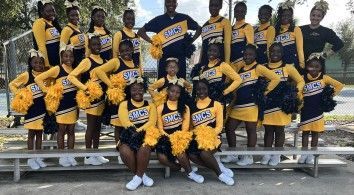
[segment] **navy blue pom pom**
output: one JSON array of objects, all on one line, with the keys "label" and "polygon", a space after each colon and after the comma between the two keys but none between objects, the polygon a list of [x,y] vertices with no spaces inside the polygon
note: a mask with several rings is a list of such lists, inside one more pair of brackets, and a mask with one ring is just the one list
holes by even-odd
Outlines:
[{"label": "navy blue pom pom", "polygon": [[321,107],[323,111],[324,112],[328,112],[333,111],[335,107],[337,104],[337,102],[333,99],[334,95],[334,90],[332,86],[326,85],[323,90],[321,98]]}]

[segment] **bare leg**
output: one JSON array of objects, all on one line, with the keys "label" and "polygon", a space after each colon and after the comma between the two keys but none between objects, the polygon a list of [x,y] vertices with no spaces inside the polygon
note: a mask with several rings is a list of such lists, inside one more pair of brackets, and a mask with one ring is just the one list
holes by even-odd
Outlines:
[{"label": "bare leg", "polygon": [[122,160],[127,167],[135,174],[136,172],[136,161],[135,154],[133,150],[131,150],[129,146],[125,144],[121,144],[119,147],[119,152],[122,159]]},{"label": "bare leg", "polygon": [[28,150],[33,150],[34,148],[35,132],[37,130],[28,130],[28,134],[27,145]]},{"label": "bare leg", "polygon": [[313,132],[312,130],[311,135],[311,147],[317,147],[318,145],[319,133],[317,132]]},{"label": "bare leg", "polygon": [[147,169],[149,162],[151,152],[151,148],[149,147],[144,147],[142,146],[137,152],[137,162],[136,175],[140,177],[142,177],[145,172]]},{"label": "bare leg", "polygon": [[192,171],[189,159],[187,155],[185,154],[187,153],[184,153],[176,157],[178,160],[178,161],[182,167],[183,167],[186,172],[186,173],[190,173]]},{"label": "bare leg", "polygon": [[63,124],[59,124],[59,127],[57,137],[57,141],[58,149],[64,149],[64,137],[66,133],[67,127],[67,125]]},{"label": "bare leg", "polygon": [[218,177],[221,173],[222,173],[216,160],[212,152],[208,151],[202,151],[200,155],[201,160],[202,159],[206,166],[207,167],[214,171]]},{"label": "bare leg", "polygon": [[181,169],[181,166],[178,164],[174,162],[169,161],[166,155],[158,153],[157,155],[158,157],[159,162],[164,165],[170,167],[173,171],[177,171]]},{"label": "bare leg", "polygon": [[284,146],[285,138],[284,126],[277,126],[275,130],[275,147],[282,147]]},{"label": "bare leg", "polygon": [[241,122],[241,121],[235,119],[229,118],[228,119],[225,125],[225,128],[227,140],[229,147],[236,147],[236,136],[235,131]]}]

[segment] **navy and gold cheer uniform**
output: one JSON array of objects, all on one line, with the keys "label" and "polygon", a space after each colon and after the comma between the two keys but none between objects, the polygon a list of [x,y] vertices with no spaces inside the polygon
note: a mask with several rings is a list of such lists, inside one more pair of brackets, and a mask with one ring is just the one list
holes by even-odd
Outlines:
[{"label": "navy and gold cheer uniform", "polygon": [[231,54],[230,61],[233,66],[238,66],[242,61],[244,53],[245,48],[247,44],[253,44],[254,42],[254,31],[253,27],[249,24],[244,21],[246,20],[240,20],[242,21],[237,21],[233,27],[232,28],[232,33],[231,50]]},{"label": "navy and gold cheer uniform", "polygon": [[[107,61],[111,59],[112,59],[113,54],[112,51],[112,43],[113,45],[112,35],[107,32],[104,28],[105,27],[98,27],[94,26],[94,32],[90,32],[88,33],[93,33],[95,32],[99,34],[100,36],[101,45],[101,49],[100,54],[101,58]],[[86,48],[86,57],[90,56],[91,52],[89,48],[88,47],[88,41],[85,42]]]},{"label": "navy and gold cheer uniform", "polygon": [[[187,91],[188,92],[192,92],[192,86],[189,82],[182,78],[178,78],[177,76],[173,77],[166,75],[165,77],[161,78],[149,86],[148,90],[151,96],[154,97],[158,91],[159,92],[165,90],[167,90],[167,88],[170,82],[176,80],[181,79],[183,80],[183,84]],[[157,92],[155,91],[156,89],[157,91]]]},{"label": "navy and gold cheer uniform", "polygon": [[257,62],[260,64],[267,64],[268,62],[268,50],[274,41],[275,37],[275,28],[269,24],[271,23],[269,22],[268,22],[264,24],[260,24],[260,26],[256,27],[254,33],[255,33],[254,38],[254,42],[257,46]]},{"label": "navy and gold cheer uniform", "polygon": [[133,55],[133,60],[134,64],[141,66],[142,62],[141,51],[141,42],[140,38],[133,30],[126,27],[124,27],[124,28],[116,33],[115,34],[113,40],[113,58],[118,58],[119,56],[119,46],[121,41],[123,40],[127,40],[127,39],[131,41],[133,45],[134,50]]}]

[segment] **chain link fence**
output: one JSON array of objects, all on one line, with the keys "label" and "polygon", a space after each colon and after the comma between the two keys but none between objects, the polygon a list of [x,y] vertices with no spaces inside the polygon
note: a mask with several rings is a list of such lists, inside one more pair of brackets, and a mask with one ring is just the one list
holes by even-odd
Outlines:
[{"label": "chain link fence", "polygon": [[[28,51],[33,47],[32,32],[28,31],[3,43],[3,63],[0,64],[0,116],[12,115],[13,114],[10,109],[10,102],[12,95],[9,90],[8,85],[16,76],[27,70]],[[354,116],[354,71],[328,70],[327,74],[345,83],[346,86],[339,96],[335,97],[338,104],[335,110],[328,114],[335,115],[350,115]],[[152,58],[149,53],[149,43],[142,40],[142,44],[143,66],[144,74],[149,80],[149,84],[155,81],[157,77],[157,61]],[[192,65],[196,63],[199,58],[197,51],[188,64],[190,64],[187,68],[187,74],[188,76]]]}]

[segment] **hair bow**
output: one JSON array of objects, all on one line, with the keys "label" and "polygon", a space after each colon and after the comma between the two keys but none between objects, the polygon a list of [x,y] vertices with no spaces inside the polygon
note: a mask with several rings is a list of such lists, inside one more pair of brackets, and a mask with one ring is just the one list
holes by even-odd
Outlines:
[{"label": "hair bow", "polygon": [[132,85],[134,83],[144,83],[144,79],[141,77],[133,77],[135,78],[130,78],[127,84],[128,85]]},{"label": "hair bow", "polygon": [[290,9],[294,8],[295,4],[295,1],[287,0],[284,2],[279,3],[279,7],[281,7],[283,9]]},{"label": "hair bow", "polygon": [[66,0],[64,4],[66,8],[79,7],[79,5],[78,1],[75,0],[73,1]]},{"label": "hair bow", "polygon": [[73,51],[74,47],[71,45],[66,45],[65,43],[61,42],[60,45],[60,51],[59,49],[60,53],[64,51]]},{"label": "hair bow", "polygon": [[166,62],[171,61],[175,61],[177,64],[179,62],[178,58],[170,57],[171,58],[167,58],[166,61]]},{"label": "hair bow", "polygon": [[324,55],[323,57],[323,52],[319,53],[312,53],[307,60],[308,61],[309,61],[316,58],[316,59],[320,59],[321,58],[325,59]]},{"label": "hair bow", "polygon": [[53,0],[40,0],[40,2],[44,5],[49,3],[53,3]]},{"label": "hair bow", "polygon": [[102,10],[106,13],[105,9],[102,7],[98,5],[96,5],[92,7],[92,10],[97,10],[95,9]]},{"label": "hair bow", "polygon": [[209,44],[216,44],[223,43],[223,38],[221,37],[217,37],[212,39],[209,41]]},{"label": "hair bow", "polygon": [[324,12],[324,16],[326,14],[329,9],[329,5],[328,2],[327,2],[324,0],[319,0],[321,1],[317,1],[315,4],[315,9],[316,9],[320,10]]},{"label": "hair bow", "polygon": [[38,49],[38,51],[34,49],[32,49],[28,51],[30,55],[30,58],[35,57],[39,57],[44,58],[44,56]]}]

